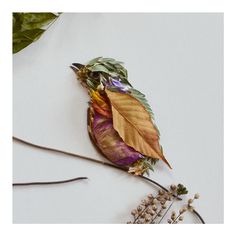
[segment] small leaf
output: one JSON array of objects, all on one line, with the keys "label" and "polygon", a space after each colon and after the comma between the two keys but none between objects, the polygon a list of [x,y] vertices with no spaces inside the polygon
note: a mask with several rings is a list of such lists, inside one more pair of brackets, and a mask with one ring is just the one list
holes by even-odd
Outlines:
[{"label": "small leaf", "polygon": [[187,188],[183,185],[182,184],[178,184],[177,187],[177,195],[184,195],[188,193],[188,192]]},{"label": "small leaf", "polygon": [[90,66],[91,65],[92,66],[93,65],[101,59],[103,57],[99,57],[95,58],[88,62],[87,65]]},{"label": "small leaf", "polygon": [[109,75],[109,70],[105,67],[103,65],[97,64],[96,66],[96,64],[93,66],[88,68],[93,72],[101,72],[108,73]]},{"label": "small leaf", "polygon": [[159,136],[157,131],[151,119],[150,115],[142,104],[136,99],[130,95],[124,93],[112,92],[106,89],[106,93],[111,103],[112,109],[113,125],[115,129],[126,144],[132,147],[137,151],[146,156],[151,157],[155,159],[161,159],[171,168],[169,164],[165,158],[162,152],[159,142]]}]

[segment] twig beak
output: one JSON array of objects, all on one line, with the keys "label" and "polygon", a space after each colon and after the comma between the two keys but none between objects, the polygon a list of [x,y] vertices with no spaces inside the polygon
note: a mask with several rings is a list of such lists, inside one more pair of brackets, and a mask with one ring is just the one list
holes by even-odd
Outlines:
[{"label": "twig beak", "polygon": [[84,67],[84,65],[77,63],[72,63],[72,66],[69,67],[72,69],[77,75],[77,73],[80,69]]}]

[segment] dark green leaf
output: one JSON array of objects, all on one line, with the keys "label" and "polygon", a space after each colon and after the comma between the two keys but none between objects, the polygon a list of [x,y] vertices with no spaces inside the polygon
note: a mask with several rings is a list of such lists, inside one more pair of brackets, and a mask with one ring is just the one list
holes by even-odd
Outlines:
[{"label": "dark green leaf", "polygon": [[22,29],[25,30],[29,30],[39,28],[41,28],[47,25],[58,16],[52,13],[23,13],[21,14],[22,22]]},{"label": "dark green leaf", "polygon": [[21,41],[23,42],[13,43],[13,53],[17,53],[18,52],[29,45],[30,43],[31,45],[32,41]]},{"label": "dark green leaf", "polygon": [[13,42],[26,41],[32,41],[32,42],[38,39],[42,34],[46,30],[40,29],[34,29],[32,30],[28,30],[20,32],[14,33],[13,36]]},{"label": "dark green leaf", "polygon": [[31,30],[27,30],[22,32],[14,33],[13,36],[13,53],[15,53],[19,52],[19,51],[27,46],[36,40],[42,35],[45,30],[41,29],[35,29]]},{"label": "dark green leaf", "polygon": [[177,187],[177,195],[183,195],[188,193],[188,191],[184,185],[180,184],[178,184]]},{"label": "dark green leaf", "polygon": [[13,13],[13,53],[19,52],[19,51],[38,39],[45,31],[46,30],[41,28],[47,25],[59,16],[52,13]]}]

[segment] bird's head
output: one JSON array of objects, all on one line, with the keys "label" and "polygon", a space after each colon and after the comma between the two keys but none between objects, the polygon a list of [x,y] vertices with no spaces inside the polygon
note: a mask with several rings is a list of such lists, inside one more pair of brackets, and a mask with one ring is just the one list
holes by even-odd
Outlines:
[{"label": "bird's head", "polygon": [[98,90],[101,89],[108,87],[111,89],[113,88],[115,89],[124,90],[131,86],[128,81],[127,76],[128,78],[127,71],[123,66],[122,63],[111,58],[104,58],[100,57],[94,59],[90,61],[86,64],[85,65],[77,63],[73,63],[71,67],[76,74],[77,75],[77,79],[81,82],[82,85],[88,89]]}]

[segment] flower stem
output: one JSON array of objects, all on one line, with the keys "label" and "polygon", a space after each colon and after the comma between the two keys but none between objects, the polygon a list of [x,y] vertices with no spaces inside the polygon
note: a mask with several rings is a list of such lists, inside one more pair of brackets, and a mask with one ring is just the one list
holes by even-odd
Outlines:
[{"label": "flower stem", "polygon": [[166,210],[165,212],[159,221],[158,224],[160,224],[163,219],[166,215],[168,211],[169,211],[172,206],[174,202],[175,197],[172,201],[172,202]]}]

